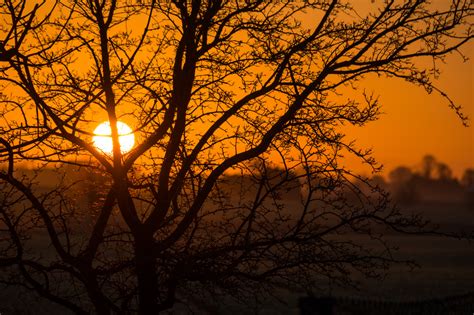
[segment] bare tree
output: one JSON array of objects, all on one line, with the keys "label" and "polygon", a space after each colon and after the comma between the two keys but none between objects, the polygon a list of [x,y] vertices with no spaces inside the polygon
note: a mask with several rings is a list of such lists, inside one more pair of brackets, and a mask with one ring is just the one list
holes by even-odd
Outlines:
[{"label": "bare tree", "polygon": [[[378,251],[343,236],[352,231],[377,240],[389,250],[379,233],[381,227],[411,233],[427,228],[419,217],[404,217],[389,206],[384,194],[364,194],[353,181],[370,182],[337,163],[344,154],[356,155],[377,170],[378,166],[368,152],[346,142],[338,128],[343,124],[361,125],[378,117],[380,107],[376,97],[358,88],[361,79],[371,74],[403,79],[428,90],[441,93],[463,122],[462,110],[430,81],[440,73],[436,64],[455,51],[472,38],[472,2],[454,0],[436,9],[426,1],[376,1],[366,13],[346,1],[328,0],[311,1],[131,0],[51,0],[36,4],[27,1],[7,0],[0,4],[1,24],[0,54],[1,142],[0,156],[5,166],[0,173],[4,197],[1,210],[1,267],[12,276],[2,278],[3,283],[23,286],[75,312],[155,314],[180,302],[187,303],[211,292],[212,296],[230,295],[245,300],[246,293],[269,292],[273,286],[286,285],[313,288],[324,278],[339,284],[351,284],[354,272],[377,277],[395,260],[390,250]],[[70,177],[66,166],[103,177],[94,202],[83,202],[83,177]],[[113,153],[109,156],[93,146],[91,129],[104,119],[110,122]],[[117,120],[132,125],[138,142],[129,153],[121,153]],[[32,176],[21,176],[20,165],[33,166],[35,177],[54,167],[58,175],[53,187],[46,189]],[[299,201],[289,202],[283,196],[304,181],[306,190]],[[50,245],[45,253],[31,243],[37,235],[47,236]],[[358,95],[348,100],[340,95],[350,91]],[[426,58],[431,60],[429,69],[417,61]]]}]

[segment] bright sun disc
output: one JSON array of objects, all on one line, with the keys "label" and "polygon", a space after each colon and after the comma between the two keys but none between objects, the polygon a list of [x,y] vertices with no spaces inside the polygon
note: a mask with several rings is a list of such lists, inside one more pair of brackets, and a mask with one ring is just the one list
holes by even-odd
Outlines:
[{"label": "bright sun disc", "polygon": [[[109,122],[102,122],[94,131],[93,142],[95,147],[108,155],[112,155],[113,149],[110,124]],[[134,135],[132,129],[123,122],[117,121],[117,127],[119,135],[119,141],[122,154],[123,153],[127,153],[133,148],[134,144]]]}]

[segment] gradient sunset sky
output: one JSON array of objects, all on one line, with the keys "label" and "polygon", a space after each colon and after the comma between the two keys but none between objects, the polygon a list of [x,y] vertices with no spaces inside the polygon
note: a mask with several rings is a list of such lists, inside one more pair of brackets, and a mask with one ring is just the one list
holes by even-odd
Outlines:
[{"label": "gradient sunset sky", "polygon": [[378,121],[370,122],[365,127],[355,127],[347,128],[347,137],[356,139],[360,146],[373,148],[375,158],[384,165],[383,173],[386,174],[396,166],[403,165],[415,168],[425,154],[432,154],[440,161],[448,164],[452,169],[455,176],[460,177],[465,169],[474,167],[474,130],[473,71],[474,45],[470,43],[460,49],[470,60],[464,63],[461,57],[455,53],[448,57],[445,64],[439,66],[442,72],[439,80],[434,81],[438,88],[446,92],[453,101],[463,107],[463,113],[469,117],[469,126],[465,127],[454,111],[448,107],[448,102],[438,93],[434,92],[429,94],[422,88],[411,85],[399,79],[388,79],[370,78],[360,85],[378,94],[383,113]]},{"label": "gradient sunset sky", "polygon": [[[460,177],[466,168],[474,168],[474,117],[473,86],[473,60],[463,63],[462,57],[454,53],[446,59],[446,64],[438,64],[441,71],[440,79],[435,81],[436,86],[448,94],[456,104],[462,105],[464,114],[469,117],[469,127],[464,126],[453,110],[449,108],[448,103],[441,95],[435,92],[428,94],[423,88],[411,85],[399,79],[390,79],[370,77],[359,83],[359,87],[380,96],[379,100],[383,113],[377,121],[371,122],[362,127],[344,127],[348,140],[356,140],[359,148],[373,148],[373,156],[384,166],[382,174],[386,174],[399,165],[403,165],[415,168],[425,154],[431,154],[451,167],[455,176]],[[348,157],[346,163],[357,171],[368,174],[369,170],[363,167],[355,157]],[[374,7],[373,1],[354,2],[359,12],[363,14]],[[472,59],[474,58],[474,43],[465,44],[461,49],[464,55]],[[310,25],[316,20],[312,15],[308,14],[302,23]]]}]

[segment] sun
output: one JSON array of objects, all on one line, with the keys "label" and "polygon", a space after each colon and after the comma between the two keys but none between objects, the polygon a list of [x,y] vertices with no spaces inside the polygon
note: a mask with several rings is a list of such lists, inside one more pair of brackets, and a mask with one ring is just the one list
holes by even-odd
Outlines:
[{"label": "sun", "polygon": [[[93,142],[95,147],[103,152],[108,155],[112,155],[113,151],[113,146],[112,142],[111,133],[110,123],[108,121],[102,123],[96,127],[94,131]],[[119,141],[122,154],[130,151],[134,146],[135,138],[132,130],[129,126],[122,122],[117,121],[117,127],[119,135]]]}]

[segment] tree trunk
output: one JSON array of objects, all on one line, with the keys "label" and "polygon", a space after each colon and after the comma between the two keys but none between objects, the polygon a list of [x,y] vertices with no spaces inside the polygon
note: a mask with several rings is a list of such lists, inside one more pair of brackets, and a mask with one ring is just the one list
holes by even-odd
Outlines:
[{"label": "tree trunk", "polygon": [[139,311],[138,314],[143,315],[147,315],[158,314],[158,287],[156,270],[155,265],[155,260],[152,255],[153,238],[145,233],[141,233],[135,237],[135,263],[138,285]]},{"label": "tree trunk", "polygon": [[112,312],[106,302],[101,297],[101,293],[95,288],[89,288],[88,286],[88,294],[94,306],[96,313],[102,315],[108,315]]}]

